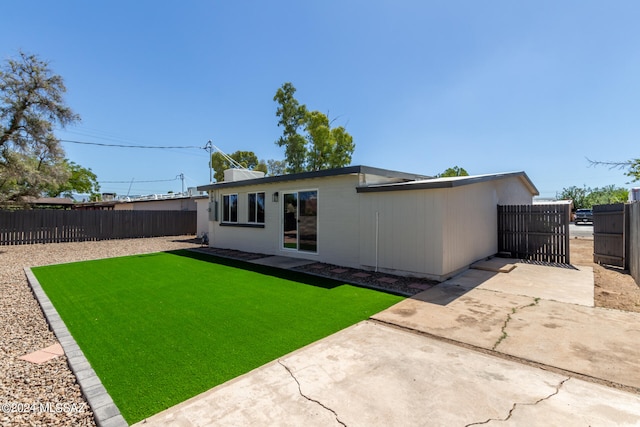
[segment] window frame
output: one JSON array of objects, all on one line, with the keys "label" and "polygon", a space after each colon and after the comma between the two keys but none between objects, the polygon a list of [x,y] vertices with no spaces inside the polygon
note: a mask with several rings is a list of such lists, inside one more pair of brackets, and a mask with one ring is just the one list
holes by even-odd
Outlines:
[{"label": "window frame", "polygon": [[[222,196],[223,201],[222,206],[222,223],[229,223],[234,224],[238,223],[238,193],[229,193]],[[235,201],[235,207],[232,201],[233,198]],[[233,219],[235,215],[235,221]]]},{"label": "window frame", "polygon": [[[247,203],[248,207],[247,212],[247,222],[250,224],[265,224],[266,197],[266,192],[262,191],[253,192],[247,193]],[[259,201],[260,194],[262,197],[262,210],[259,209],[260,206]],[[253,195],[253,200],[251,200]]]}]

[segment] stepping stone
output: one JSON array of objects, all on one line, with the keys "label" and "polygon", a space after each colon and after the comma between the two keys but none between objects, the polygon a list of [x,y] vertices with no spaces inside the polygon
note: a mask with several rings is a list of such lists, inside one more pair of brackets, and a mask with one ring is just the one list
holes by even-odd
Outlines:
[{"label": "stepping stone", "polygon": [[41,364],[64,354],[64,352],[60,344],[58,343],[44,349],[33,352],[23,356],[19,357],[19,359],[27,361],[31,363],[37,364]]},{"label": "stepping stone", "polygon": [[324,268],[324,265],[320,264],[321,263],[317,263],[312,265],[311,265],[307,268],[314,269],[320,269]]},{"label": "stepping stone", "polygon": [[330,270],[332,272],[337,273],[339,274],[344,273],[348,271],[349,270],[341,268],[338,268]]},{"label": "stepping stone", "polygon": [[356,273],[352,275],[352,277],[365,278],[369,277],[372,275],[365,273]]},{"label": "stepping stone", "polygon": [[394,278],[390,277],[384,277],[377,280],[380,282],[382,282],[391,284],[396,283],[399,279]]},{"label": "stepping stone", "polygon": [[433,285],[424,284],[420,283],[412,283],[408,285],[411,288],[425,290],[430,289]]}]

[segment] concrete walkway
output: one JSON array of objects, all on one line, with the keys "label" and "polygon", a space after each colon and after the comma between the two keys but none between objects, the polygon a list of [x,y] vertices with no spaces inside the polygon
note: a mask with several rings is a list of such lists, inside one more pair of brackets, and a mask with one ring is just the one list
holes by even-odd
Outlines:
[{"label": "concrete walkway", "polygon": [[[472,270],[379,313],[373,320],[359,323],[180,404],[141,422],[138,426],[272,425],[311,426],[342,425],[354,426],[423,425],[469,426],[474,425],[540,426],[557,425],[640,425],[640,396],[632,387],[640,387],[640,314],[593,308],[593,276],[590,269],[575,270],[516,263],[508,273],[497,273],[495,267],[485,265],[489,270]],[[493,355],[492,351],[558,368],[555,372]],[[626,386],[626,392],[578,377]],[[440,338],[465,344],[455,345]]]},{"label": "concrete walkway", "polygon": [[189,400],[141,422],[139,426],[331,426],[401,426],[426,425],[467,426],[476,424],[545,426],[554,425],[636,425],[640,417],[640,396],[498,358],[398,329],[366,321],[360,323]]},{"label": "concrete walkway", "polygon": [[640,314],[593,307],[593,274],[591,268],[570,269],[517,263],[517,267],[507,274],[472,269],[452,279],[402,302],[372,317],[373,319],[436,336],[573,372],[604,381],[640,389]]}]

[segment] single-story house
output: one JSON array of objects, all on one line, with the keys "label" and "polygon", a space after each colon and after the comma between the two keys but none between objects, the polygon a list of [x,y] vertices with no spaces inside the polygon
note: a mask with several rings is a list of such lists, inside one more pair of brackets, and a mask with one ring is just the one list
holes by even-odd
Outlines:
[{"label": "single-story house", "polygon": [[461,177],[437,178],[364,166],[350,166],[342,168],[269,177],[264,177],[261,172],[227,170],[224,181],[197,187],[209,193],[209,245],[214,247],[301,258],[343,266],[403,275],[445,280],[476,261],[498,252],[497,204],[530,204],[538,191],[525,172],[515,172]]}]

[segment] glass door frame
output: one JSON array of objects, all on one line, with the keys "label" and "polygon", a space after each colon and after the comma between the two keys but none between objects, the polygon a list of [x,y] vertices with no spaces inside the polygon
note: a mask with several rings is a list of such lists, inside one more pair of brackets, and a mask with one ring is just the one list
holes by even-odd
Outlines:
[{"label": "glass door frame", "polygon": [[[280,233],[280,250],[304,253],[318,254],[318,206],[317,204],[319,189],[300,189],[298,190],[289,190],[281,191],[282,197],[281,196],[282,203],[280,207],[281,222]],[[301,235],[301,228],[307,231],[306,236],[313,236],[312,240],[306,239],[306,243],[301,243],[305,236]],[[301,193],[313,193],[309,199],[301,200]],[[301,215],[301,206],[303,205],[305,212],[310,212],[310,215]],[[315,200],[315,204],[309,204],[308,200]]]}]

